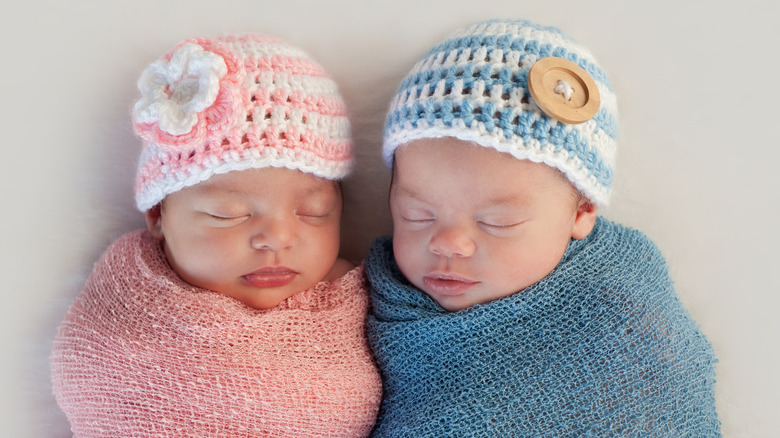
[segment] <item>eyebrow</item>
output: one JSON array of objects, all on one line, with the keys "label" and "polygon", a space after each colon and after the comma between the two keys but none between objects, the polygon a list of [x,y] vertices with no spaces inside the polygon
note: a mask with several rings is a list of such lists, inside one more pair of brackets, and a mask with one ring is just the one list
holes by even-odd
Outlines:
[{"label": "eyebrow", "polygon": [[225,194],[229,194],[244,195],[249,193],[240,187],[234,187],[230,186],[228,187],[208,184],[207,182],[205,183],[201,183],[198,188],[201,193],[207,195]]},{"label": "eyebrow", "polygon": [[[519,195],[507,195],[501,196],[483,198],[479,208],[482,208],[512,206],[517,206],[524,201],[531,202],[524,197]],[[397,186],[395,188],[397,196],[408,197],[424,203],[429,203],[420,193],[410,188],[401,186]]]},{"label": "eyebrow", "polygon": [[[243,185],[239,184],[225,185],[218,186],[209,182],[211,181],[204,181],[196,186],[201,193],[207,195],[220,195],[224,194],[241,195],[253,195],[251,191],[245,189]],[[338,184],[332,184],[326,185],[318,184],[305,188],[301,195],[304,196],[314,195],[327,192],[332,189],[335,194],[338,194],[339,190]]]},{"label": "eyebrow", "polygon": [[415,191],[409,188],[405,187],[400,187],[396,184],[391,187],[391,191],[394,191],[398,196],[402,196],[409,197],[422,201],[422,197]]},{"label": "eyebrow", "polygon": [[516,206],[522,202],[532,202],[525,197],[517,195],[509,195],[505,196],[500,196],[488,199],[488,204],[492,206],[504,206],[509,205]]}]

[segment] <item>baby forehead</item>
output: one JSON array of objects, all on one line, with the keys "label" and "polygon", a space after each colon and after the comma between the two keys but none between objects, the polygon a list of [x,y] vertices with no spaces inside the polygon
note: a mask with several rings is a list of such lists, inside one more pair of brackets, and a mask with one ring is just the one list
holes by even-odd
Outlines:
[{"label": "baby forehead", "polygon": [[456,179],[472,177],[478,179],[483,176],[485,180],[495,180],[502,177],[528,179],[550,178],[567,180],[564,174],[555,167],[528,159],[522,159],[496,149],[451,137],[429,138],[413,140],[399,147],[395,152],[393,162],[393,177],[398,176],[399,169],[403,169],[404,173],[418,172],[420,177],[427,175],[445,176],[449,175]]},{"label": "baby forehead", "polygon": [[551,166],[525,159],[519,159],[507,153],[466,141],[452,138],[417,139],[396,149],[393,165],[392,195],[436,201],[436,197],[451,194],[461,200],[468,196],[475,201],[484,201],[493,204],[509,204],[527,202],[540,197],[570,197],[575,188],[562,172]]},{"label": "baby forehead", "polygon": [[339,194],[339,183],[294,169],[271,167],[264,168],[249,169],[214,175],[206,180],[189,187],[192,192],[202,195],[234,195],[238,196],[245,195],[249,196],[266,195],[264,196],[291,194],[298,196],[312,194]]},{"label": "baby forehead", "polygon": [[527,166],[535,161],[531,159],[526,159],[501,150],[500,146],[486,145],[455,137],[445,136],[414,139],[400,146],[394,151],[393,160],[394,168],[398,161],[406,159],[407,162],[412,163],[419,161],[431,161],[444,164],[466,166],[471,169],[478,170],[478,166]]}]

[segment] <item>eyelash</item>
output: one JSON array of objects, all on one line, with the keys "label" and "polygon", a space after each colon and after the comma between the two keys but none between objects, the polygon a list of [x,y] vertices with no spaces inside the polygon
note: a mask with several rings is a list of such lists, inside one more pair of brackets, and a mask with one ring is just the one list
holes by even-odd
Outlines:
[{"label": "eyelash", "polygon": [[415,219],[410,218],[406,217],[401,217],[406,221],[412,223],[422,223],[431,222],[435,220],[435,218]]},{"label": "eyelash", "polygon": [[248,215],[229,217],[225,217],[212,214],[207,215],[213,219],[220,221],[231,221],[243,218],[248,216]]},{"label": "eyelash", "polygon": [[[479,221],[478,224],[482,226],[495,229],[507,229],[512,228],[520,224],[520,222],[516,223],[508,224],[504,225],[494,224],[482,221]],[[430,222],[435,220],[435,218],[417,219],[406,217],[401,217],[406,221],[412,223],[423,223]]]},{"label": "eyelash", "polygon": [[485,222],[479,222],[480,225],[491,228],[498,229],[507,229],[512,228],[520,224],[521,223],[516,223],[504,225],[492,224]]},{"label": "eyelash", "polygon": [[313,217],[322,218],[331,215],[332,210],[325,211],[320,213],[323,209],[306,209],[302,209],[295,212],[296,216]]}]

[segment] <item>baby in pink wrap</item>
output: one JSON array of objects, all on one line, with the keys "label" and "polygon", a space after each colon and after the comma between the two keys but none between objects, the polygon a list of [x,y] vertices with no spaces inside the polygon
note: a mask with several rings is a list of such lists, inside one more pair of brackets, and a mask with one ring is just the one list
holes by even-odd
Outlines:
[{"label": "baby in pink wrap", "polygon": [[134,127],[144,143],[137,174],[136,200],[149,228],[128,233],[112,244],[101,257],[59,329],[51,356],[54,393],[77,437],[198,436],[367,437],[375,420],[382,388],[363,333],[368,301],[362,268],[339,258],[339,227],[342,209],[341,179],[348,174],[353,159],[346,109],[335,85],[318,64],[299,49],[275,38],[256,35],[236,35],[213,39],[191,39],[180,44],[145,70],[137,83],[142,95],[133,110]]}]

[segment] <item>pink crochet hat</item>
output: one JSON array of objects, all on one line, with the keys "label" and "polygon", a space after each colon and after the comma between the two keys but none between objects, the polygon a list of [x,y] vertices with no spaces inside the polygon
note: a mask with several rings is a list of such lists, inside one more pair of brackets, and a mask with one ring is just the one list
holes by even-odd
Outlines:
[{"label": "pink crochet hat", "polygon": [[273,166],[298,170],[331,180],[341,179],[349,173],[353,162],[350,126],[343,101],[334,82],[327,75],[322,67],[301,50],[277,38],[258,35],[233,35],[214,39],[197,38],[184,41],[145,70],[137,82],[141,97],[135,105],[133,113],[134,129],[145,142],[138,166],[135,190],[137,207],[142,211],[150,209],[171,193],[206,180],[214,175],[232,171]]}]

